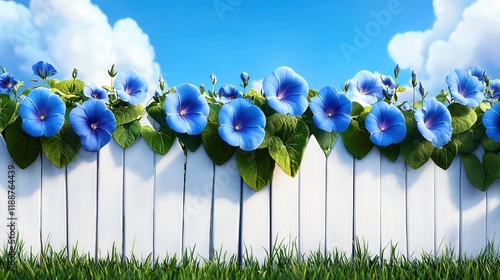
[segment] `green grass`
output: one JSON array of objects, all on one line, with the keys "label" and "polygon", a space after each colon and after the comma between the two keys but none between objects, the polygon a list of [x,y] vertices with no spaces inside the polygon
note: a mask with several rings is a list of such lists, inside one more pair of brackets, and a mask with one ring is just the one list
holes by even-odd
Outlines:
[{"label": "green grass", "polygon": [[[0,255],[0,279],[163,279],[324,279],[500,279],[500,255],[493,245],[488,245],[476,258],[457,258],[453,250],[446,250],[438,257],[425,254],[418,260],[412,260],[396,256],[396,247],[386,248],[381,256],[370,256],[365,247],[355,242],[355,257],[349,258],[344,254],[335,252],[325,255],[314,253],[297,259],[297,250],[295,246],[290,247],[280,246],[271,253],[263,264],[259,264],[256,259],[247,254],[241,260],[215,253],[212,260],[197,260],[193,251],[186,252],[181,260],[175,257],[160,261],[154,261],[149,258],[145,260],[125,259],[114,253],[107,257],[96,261],[89,255],[79,255],[75,249],[69,258],[65,250],[56,252],[47,246],[39,256],[22,253],[21,245],[17,248],[15,265],[11,268],[8,254],[4,249]],[[388,256],[384,258],[387,249]]]}]

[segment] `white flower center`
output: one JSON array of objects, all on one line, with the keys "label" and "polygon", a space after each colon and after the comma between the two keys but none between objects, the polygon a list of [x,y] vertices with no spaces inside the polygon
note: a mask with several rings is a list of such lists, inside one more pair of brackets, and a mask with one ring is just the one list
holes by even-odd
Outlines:
[{"label": "white flower center", "polygon": [[92,122],[91,127],[93,130],[97,129],[97,123],[93,123]]},{"label": "white flower center", "polygon": [[42,114],[39,118],[39,119],[43,121],[45,118]]}]

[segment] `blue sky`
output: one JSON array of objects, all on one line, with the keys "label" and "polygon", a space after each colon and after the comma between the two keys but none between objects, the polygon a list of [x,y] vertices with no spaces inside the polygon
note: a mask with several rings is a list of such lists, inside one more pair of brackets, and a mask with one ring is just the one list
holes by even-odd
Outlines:
[{"label": "blue sky", "polygon": [[[475,63],[484,67],[492,74],[500,74],[500,60],[493,60],[499,53],[493,45],[500,40],[500,26],[500,0],[429,0],[349,1],[345,0],[333,1],[322,0],[310,1],[219,0],[133,1],[76,0],[24,1],[13,1],[23,5],[6,5],[6,1],[0,1],[0,17],[5,13],[18,13],[17,27],[10,26],[12,32],[22,39],[0,38],[11,44],[1,54],[14,53],[8,57],[0,56],[0,64],[15,74],[22,71],[20,64],[28,71],[35,60],[46,60],[55,64],[61,76],[69,75],[74,66],[79,69],[83,78],[105,82],[106,65],[117,62],[117,68],[133,68],[147,76],[153,87],[160,73],[171,87],[186,82],[198,85],[203,82],[210,89],[210,72],[218,76],[217,88],[229,83],[240,84],[239,75],[242,71],[248,72],[254,81],[263,79],[279,66],[288,65],[308,81],[310,87],[318,89],[329,84],[339,88],[361,69],[391,74],[396,62],[403,67],[402,85],[406,83],[411,69],[415,70],[427,89],[437,90],[443,88],[446,74],[454,68],[467,68]],[[19,24],[31,20],[29,25]]]}]

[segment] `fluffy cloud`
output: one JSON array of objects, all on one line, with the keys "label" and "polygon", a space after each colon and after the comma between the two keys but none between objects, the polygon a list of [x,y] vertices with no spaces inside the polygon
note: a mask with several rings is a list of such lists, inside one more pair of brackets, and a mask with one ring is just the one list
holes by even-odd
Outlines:
[{"label": "fluffy cloud", "polygon": [[395,35],[390,42],[388,46],[389,53],[395,62],[404,68],[415,70],[425,87],[434,93],[446,87],[445,78],[451,69],[460,68],[465,70],[474,64],[486,69],[490,77],[495,78],[500,77],[500,54],[496,42],[500,42],[500,0],[479,0],[475,1],[469,0],[434,0],[433,3],[436,19],[431,29],[423,31],[411,31]]},{"label": "fluffy cloud", "polygon": [[154,92],[156,81],[160,72],[160,66],[155,61],[155,54],[148,37],[141,29],[135,21],[129,18],[119,20],[112,27],[108,21],[106,15],[95,5],[88,0],[32,0],[29,7],[10,1],[0,1],[0,31],[0,52],[7,55],[3,55],[0,64],[20,79],[28,81],[31,77],[31,65],[40,60],[50,62],[59,71],[56,78],[63,79],[70,78],[73,68],[77,68],[79,72],[79,77],[87,82],[94,82],[98,84],[107,85],[110,81],[107,70],[114,62],[116,71],[133,69],[147,78],[150,87],[150,91]]}]

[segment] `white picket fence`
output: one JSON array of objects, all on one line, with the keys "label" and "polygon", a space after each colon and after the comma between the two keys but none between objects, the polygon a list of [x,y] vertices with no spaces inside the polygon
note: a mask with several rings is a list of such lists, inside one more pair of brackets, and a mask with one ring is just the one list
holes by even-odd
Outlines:
[{"label": "white picket fence", "polygon": [[[179,144],[175,143],[166,156],[156,155],[142,139],[124,151],[113,140],[98,153],[79,152],[76,160],[63,169],[53,166],[42,154],[32,166],[23,170],[16,166],[16,229],[24,243],[35,254],[48,244],[57,250],[77,247],[78,251],[97,257],[103,257],[114,248],[121,254],[143,258],[151,254],[155,260],[181,253],[193,247],[200,258],[210,258],[214,250],[240,255],[246,250],[262,261],[275,243],[290,244],[294,241],[301,254],[313,251],[331,252],[337,249],[351,256],[353,252],[353,239],[358,238],[366,242],[371,253],[378,254],[389,244],[397,244],[398,253],[411,258],[420,256],[422,252],[438,254],[447,246],[455,248],[456,254],[474,256],[490,241],[500,246],[500,184],[498,180],[487,192],[481,192],[470,185],[458,157],[446,172],[429,162],[417,170],[413,170],[400,159],[395,163],[390,162],[375,149],[363,160],[354,160],[339,140],[328,157],[324,156],[313,136],[307,147],[300,171],[296,178],[290,178],[277,167],[270,185],[256,193],[241,181],[234,158],[222,166],[214,165],[201,146],[196,152],[188,152],[186,158]],[[7,225],[7,170],[12,161],[0,135],[0,224]],[[7,227],[3,226],[0,242],[2,249],[7,245]]]}]

